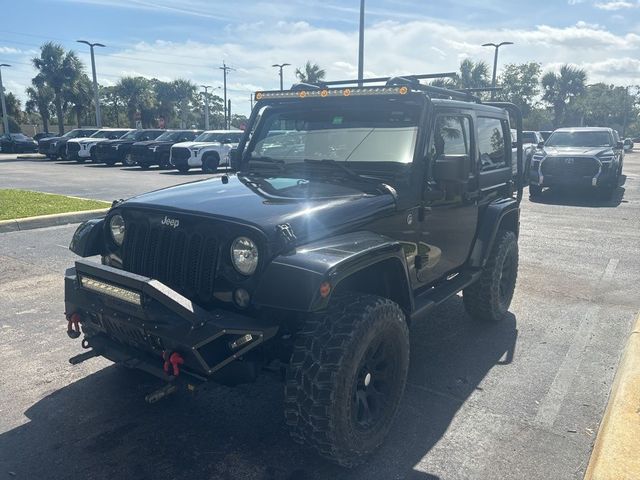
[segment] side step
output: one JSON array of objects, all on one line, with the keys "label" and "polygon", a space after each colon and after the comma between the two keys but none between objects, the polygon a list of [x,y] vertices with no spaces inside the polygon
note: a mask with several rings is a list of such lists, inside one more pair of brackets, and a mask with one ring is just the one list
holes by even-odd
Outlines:
[{"label": "side step", "polygon": [[411,320],[415,320],[420,318],[433,308],[439,305],[469,285],[473,283],[480,277],[482,270],[479,269],[462,272],[449,279],[442,282],[426,290],[415,297],[415,309],[411,316]]},{"label": "side step", "polygon": [[96,349],[92,349],[92,350],[79,354],[69,359],[69,363],[72,365],[77,365],[91,358],[99,356],[100,354]]}]

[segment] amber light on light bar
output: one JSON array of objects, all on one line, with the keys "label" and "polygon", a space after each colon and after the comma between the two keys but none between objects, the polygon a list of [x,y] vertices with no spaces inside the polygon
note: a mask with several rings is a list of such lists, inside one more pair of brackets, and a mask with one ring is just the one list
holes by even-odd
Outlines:
[{"label": "amber light on light bar", "polygon": [[125,301],[132,304],[141,305],[141,294],[132,290],[113,285],[96,279],[80,275],[79,276],[79,281],[82,288]]},{"label": "amber light on light bar", "polygon": [[409,92],[408,87],[404,86],[394,86],[392,87],[372,87],[327,89],[287,91],[260,91],[255,93],[255,100],[270,99],[301,98],[310,98],[319,97],[323,98],[330,97],[362,96],[371,95],[403,95]]}]

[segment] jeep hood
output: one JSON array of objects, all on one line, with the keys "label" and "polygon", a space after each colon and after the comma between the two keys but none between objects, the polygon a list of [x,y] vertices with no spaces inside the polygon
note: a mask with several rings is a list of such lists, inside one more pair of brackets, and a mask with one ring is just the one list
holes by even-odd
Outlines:
[{"label": "jeep hood", "polygon": [[[344,230],[354,230],[360,224],[365,225],[375,219],[392,214],[395,210],[395,201],[392,195],[387,193],[365,193],[357,188],[319,180],[310,180],[309,184],[331,191],[331,195],[320,198],[291,198],[275,197],[265,194],[255,185],[233,174],[225,185],[219,177],[175,186],[134,197],[119,205],[118,208],[149,209],[166,214],[179,219],[181,215],[196,215],[251,225],[260,229],[270,240],[275,240],[278,225],[288,223],[299,241],[304,242],[340,233]],[[289,178],[281,180],[296,181]]]},{"label": "jeep hood", "polygon": [[597,156],[612,150],[612,147],[608,146],[604,147],[549,147],[545,146],[544,150],[547,155],[554,156],[559,155],[566,156]]}]

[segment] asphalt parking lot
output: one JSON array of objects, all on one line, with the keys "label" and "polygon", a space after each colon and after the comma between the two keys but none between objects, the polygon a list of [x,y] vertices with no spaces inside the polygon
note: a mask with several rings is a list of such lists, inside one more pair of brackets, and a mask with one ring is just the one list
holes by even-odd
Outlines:
[{"label": "asphalt parking lot", "polygon": [[[283,386],[271,376],[234,389],[215,385],[193,396],[177,395],[149,407],[143,397],[157,386],[156,381],[95,358],[72,368],[66,360],[81,351],[79,342],[68,339],[65,333],[62,274],[75,258],[67,249],[75,225],[0,234],[0,393],[0,478],[112,479],[117,478],[164,479],[187,478],[283,480],[288,479],[579,479],[584,474],[621,350],[640,305],[640,152],[626,155],[624,181],[609,201],[595,199],[586,192],[546,192],[535,202],[523,200],[518,283],[510,317],[497,326],[476,325],[465,313],[459,296],[449,301],[412,329],[410,379],[397,421],[383,448],[365,465],[350,471],[331,466],[288,438],[282,415]],[[31,161],[0,161],[0,188],[27,188],[108,200],[207,176],[195,172],[187,177],[173,173]]]}]

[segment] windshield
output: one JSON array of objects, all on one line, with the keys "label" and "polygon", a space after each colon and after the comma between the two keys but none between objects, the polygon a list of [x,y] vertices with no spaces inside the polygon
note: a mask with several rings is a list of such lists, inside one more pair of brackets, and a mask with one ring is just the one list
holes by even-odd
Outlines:
[{"label": "windshield", "polygon": [[80,130],[75,129],[68,132],[63,135],[64,138],[77,138],[83,132]]},{"label": "windshield", "polygon": [[523,132],[523,143],[533,143],[537,144],[538,143],[537,138],[534,132]]},{"label": "windshield", "polygon": [[603,147],[612,146],[612,141],[609,132],[605,131],[584,131],[562,132],[555,131],[549,138],[544,145],[554,147]]},{"label": "windshield", "polygon": [[143,132],[137,131],[133,131],[129,132],[125,135],[120,138],[122,139],[131,140],[135,140],[139,138]]},{"label": "windshield", "polygon": [[177,131],[168,131],[156,138],[156,140],[161,141],[174,141],[178,139],[183,132]]},{"label": "windshield", "polygon": [[110,138],[114,139],[119,138],[124,134],[128,132],[128,130],[120,130],[116,131],[110,130],[100,130],[102,131],[98,131],[92,135],[91,134],[91,138]]},{"label": "windshield", "polygon": [[312,160],[328,160],[351,163],[362,162],[391,162],[405,164],[412,163],[418,128],[420,109],[419,105],[411,101],[373,100],[366,102],[364,107],[356,108],[349,102],[338,104],[334,102],[320,106],[300,108],[300,106],[286,110],[279,108],[267,109],[263,114],[262,125],[257,128],[256,135],[248,151],[250,166],[253,161],[267,158],[276,160],[283,164],[292,164]]},{"label": "windshield", "polygon": [[242,132],[205,132],[200,135],[193,140],[199,142],[217,142],[231,144],[235,143],[239,143]]}]

